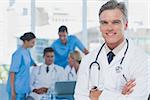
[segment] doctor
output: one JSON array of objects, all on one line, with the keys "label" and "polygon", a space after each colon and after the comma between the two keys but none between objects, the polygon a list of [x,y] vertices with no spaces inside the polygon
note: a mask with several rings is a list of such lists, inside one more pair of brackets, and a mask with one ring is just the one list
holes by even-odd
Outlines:
[{"label": "doctor", "polygon": [[124,34],[128,24],[127,19],[127,11],[125,7],[124,3],[119,3],[115,0],[111,0],[102,6],[99,12],[100,28],[100,30],[105,41],[105,43],[100,47],[83,58],[79,69],[77,82],[75,92],[75,100],[147,100],[148,96],[148,77],[147,68],[148,70],[147,62],[147,58],[145,54],[141,49],[141,48],[135,46],[132,42],[125,38]]},{"label": "doctor", "polygon": [[80,51],[79,53],[76,49],[75,51],[70,53],[68,59],[68,63],[70,63],[66,66],[65,70],[67,74],[67,77],[68,81],[76,81],[77,77],[77,74],[81,60],[81,58]]},{"label": "doctor", "polygon": [[54,64],[53,61],[54,63],[54,50],[51,48],[45,48],[44,51],[44,55],[45,63],[43,65],[36,67],[35,66],[32,70],[31,77],[31,85],[32,93],[29,95],[31,96],[36,100],[40,100],[42,96],[43,96],[47,93],[48,89],[53,89],[54,87],[55,82],[58,81],[63,81],[67,80],[66,74],[63,68],[59,66]]}]

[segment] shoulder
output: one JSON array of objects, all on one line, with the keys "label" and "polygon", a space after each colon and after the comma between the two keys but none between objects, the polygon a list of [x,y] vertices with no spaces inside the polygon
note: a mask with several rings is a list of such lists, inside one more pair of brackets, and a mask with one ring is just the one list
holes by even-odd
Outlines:
[{"label": "shoulder", "polygon": [[54,46],[59,44],[60,42],[59,38],[58,40],[57,38],[52,44],[51,46],[53,47]]},{"label": "shoulder", "polygon": [[67,72],[71,71],[69,70],[71,69],[69,65],[67,65],[64,70]]},{"label": "shoulder", "polygon": [[55,68],[59,71],[62,72],[60,71],[64,71],[63,67],[62,67],[58,65],[54,64]]},{"label": "shoulder", "polygon": [[69,35],[68,37],[72,38],[76,38],[76,36],[74,35]]},{"label": "shoulder", "polygon": [[65,68],[65,70],[69,69],[70,67],[68,64]]},{"label": "shoulder", "polygon": [[131,40],[129,40],[129,49],[131,53],[132,54],[136,55],[138,57],[142,56],[146,56],[146,52],[145,52],[143,47],[137,45]]},{"label": "shoulder", "polygon": [[98,48],[92,51],[88,54],[83,57],[80,65],[79,70],[81,70],[85,72],[89,72],[87,71],[92,62],[94,62],[96,59],[96,57],[98,53],[100,48]]},{"label": "shoulder", "polygon": [[88,54],[83,57],[83,61],[85,58],[86,60],[90,60],[94,61],[100,49],[100,47],[96,48],[96,49],[92,51]]},{"label": "shoulder", "polygon": [[39,65],[41,66],[33,66],[32,70],[36,71],[37,70],[41,68],[43,66]]},{"label": "shoulder", "polygon": [[21,56],[23,54],[23,50],[20,48],[18,48],[13,54],[13,56]]},{"label": "shoulder", "polygon": [[132,64],[137,64],[138,63],[140,65],[149,63],[147,61],[148,57],[145,51],[144,52],[144,48],[141,47],[136,45],[133,41],[129,41],[129,52],[127,53],[129,57],[126,58],[130,60]]},{"label": "shoulder", "polygon": [[42,65],[34,66],[32,68],[32,73],[36,73],[40,70],[42,69],[39,69],[45,65],[43,63]]},{"label": "shoulder", "polygon": [[76,40],[78,38],[74,35],[69,35],[68,38],[72,40],[72,39]]}]

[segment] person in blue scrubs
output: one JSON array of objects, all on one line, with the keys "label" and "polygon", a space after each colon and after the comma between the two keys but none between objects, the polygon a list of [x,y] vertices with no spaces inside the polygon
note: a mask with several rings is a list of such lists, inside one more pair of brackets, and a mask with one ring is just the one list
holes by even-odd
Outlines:
[{"label": "person in blue scrubs", "polygon": [[69,35],[68,37],[68,30],[66,26],[63,25],[59,27],[58,31],[59,39],[55,40],[52,44],[51,46],[54,50],[55,55],[55,59],[54,63],[58,65],[63,67],[64,69],[68,64],[68,57],[70,53],[75,51],[76,47],[78,47],[84,54],[88,54],[89,53],[88,51],[77,37],[73,35]]},{"label": "person in blue scrubs", "polygon": [[19,38],[23,41],[23,45],[20,47],[13,53],[11,62],[9,74],[7,84],[7,91],[9,96],[9,100],[25,100],[26,94],[30,92],[30,84],[29,80],[30,80],[29,72],[30,66],[36,66],[36,65],[33,60],[30,53],[29,48],[32,48],[34,46],[35,42],[35,38],[36,38],[34,34],[32,32],[28,32],[26,33],[22,36]]}]

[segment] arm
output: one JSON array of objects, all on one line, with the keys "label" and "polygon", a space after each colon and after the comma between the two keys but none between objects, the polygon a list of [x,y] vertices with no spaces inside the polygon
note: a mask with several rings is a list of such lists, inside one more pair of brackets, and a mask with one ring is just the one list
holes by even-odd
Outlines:
[{"label": "arm", "polygon": [[43,94],[47,93],[48,89],[49,88],[44,87],[37,89],[33,89],[32,93],[33,92],[34,92],[38,94]]},{"label": "arm", "polygon": [[91,89],[90,94],[90,99],[93,100],[98,100],[100,95],[101,95],[102,91],[100,91],[96,88],[98,87]]},{"label": "arm", "polygon": [[39,94],[43,94],[47,92],[48,88],[44,87],[38,88],[36,88],[35,84],[36,86],[37,77],[36,79],[37,75],[39,69],[40,71],[40,66],[36,67],[33,67],[30,78],[30,83],[31,91],[36,93]]},{"label": "arm", "polygon": [[90,52],[85,48],[84,47],[83,53],[86,55]]},{"label": "arm", "polygon": [[15,84],[15,73],[17,73],[19,71],[21,63],[22,57],[21,52],[17,51],[12,55],[12,58],[10,68],[10,72],[9,70],[10,74],[10,83],[11,91],[10,89],[11,92],[12,100],[15,100],[16,99],[16,95]]},{"label": "arm", "polygon": [[31,57],[31,66],[35,66],[36,68],[37,65],[33,59]]},{"label": "arm", "polygon": [[[133,78],[135,79],[136,85],[133,89],[134,89],[133,92],[128,95],[123,95],[125,94],[115,92],[107,89],[104,89],[102,93],[99,98],[99,100],[147,100],[148,94],[148,82],[147,67],[147,59],[142,57],[141,56],[139,60],[138,56],[137,59],[133,59],[135,60],[134,62],[130,64],[130,72]],[[144,59],[141,59],[142,58]]]},{"label": "arm", "polygon": [[125,85],[124,87],[123,85],[122,93],[123,95],[127,95],[131,94],[134,90],[134,88],[136,85],[136,84],[135,80],[132,80],[128,81]]},{"label": "arm", "polygon": [[14,72],[10,72],[10,82],[11,90],[11,94],[12,100],[16,100],[16,95],[14,83],[15,77],[15,73]]},{"label": "arm", "polygon": [[89,53],[89,52],[84,46],[78,38],[74,36],[75,42],[76,40],[76,45],[85,55]]},{"label": "arm", "polygon": [[29,52],[31,61],[30,66],[37,66],[37,65],[33,59],[31,55],[30,51],[27,52]]},{"label": "arm", "polygon": [[[132,93],[133,91],[133,89],[135,86],[136,85],[135,80],[129,80],[131,81],[127,82],[123,88],[122,93],[124,95],[128,95]],[[98,90],[97,87],[92,89],[91,88],[90,95],[91,100],[98,100],[102,92],[103,91]]]},{"label": "arm", "polygon": [[36,75],[37,71],[36,73],[36,68],[40,68],[38,67],[33,67],[33,68],[30,75],[30,83],[31,91],[35,92],[33,90],[37,88],[35,86],[36,82]]}]

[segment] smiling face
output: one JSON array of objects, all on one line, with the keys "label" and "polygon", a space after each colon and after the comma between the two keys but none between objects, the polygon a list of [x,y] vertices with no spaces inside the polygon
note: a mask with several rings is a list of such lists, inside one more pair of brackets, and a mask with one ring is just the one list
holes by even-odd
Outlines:
[{"label": "smiling face", "polygon": [[67,42],[67,32],[59,32],[58,35],[59,33],[59,38],[63,44],[66,44]]},{"label": "smiling face", "polygon": [[126,21],[124,16],[122,12],[119,9],[115,8],[117,9],[106,10],[101,13],[100,18],[100,31],[102,32],[102,36],[103,36],[107,45],[110,49],[114,49],[116,47],[121,43],[123,42],[124,38],[124,32],[127,28],[127,21]]}]

